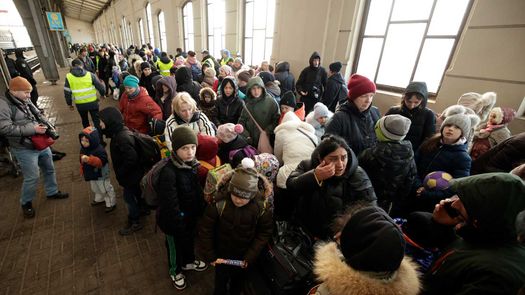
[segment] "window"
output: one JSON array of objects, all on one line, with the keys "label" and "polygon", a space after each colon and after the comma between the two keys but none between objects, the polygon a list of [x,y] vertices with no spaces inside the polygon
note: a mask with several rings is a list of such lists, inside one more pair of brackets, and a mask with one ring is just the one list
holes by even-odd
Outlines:
[{"label": "window", "polygon": [[128,23],[129,36],[131,44],[134,44],[135,46],[135,43],[132,29],[131,22]]},{"label": "window", "polygon": [[357,62],[353,69],[360,74],[366,76],[375,81],[379,88],[402,91],[410,81],[425,81],[430,93],[437,93],[441,84],[442,78],[447,67],[456,43],[471,1],[467,0],[368,0],[366,9],[367,13],[364,27],[361,31]]},{"label": "window", "polygon": [[126,48],[127,47],[130,45],[129,30],[128,31],[126,19],[125,17],[122,17],[122,26],[121,24],[122,32],[123,44]]},{"label": "window", "polygon": [[144,31],[143,20],[141,19],[139,19],[138,22],[140,36],[140,40],[141,44],[139,45],[142,45],[146,44],[144,35]]},{"label": "window", "polygon": [[157,16],[158,20],[159,34],[160,47],[161,51],[167,51],[166,31],[165,24],[164,12],[162,11],[160,11]]},{"label": "window", "polygon": [[153,31],[153,25],[151,17],[151,5],[152,4],[148,3],[145,8],[147,25],[148,32],[149,42],[151,46],[155,47],[155,43]]},{"label": "window", "polygon": [[191,50],[195,50],[194,45],[194,37],[193,16],[193,12],[192,3],[193,2],[189,1],[183,6],[182,13],[183,11],[183,24],[184,42],[185,50],[187,51]]},{"label": "window", "polygon": [[215,57],[221,57],[220,51],[224,48],[225,38],[224,32],[225,24],[225,0],[207,0],[207,11],[208,33],[208,49],[211,55]]},{"label": "window", "polygon": [[274,31],[275,9],[275,0],[245,0],[245,16],[244,49],[244,62],[249,65],[254,65],[259,64],[264,60],[269,61],[272,51],[273,35]]}]

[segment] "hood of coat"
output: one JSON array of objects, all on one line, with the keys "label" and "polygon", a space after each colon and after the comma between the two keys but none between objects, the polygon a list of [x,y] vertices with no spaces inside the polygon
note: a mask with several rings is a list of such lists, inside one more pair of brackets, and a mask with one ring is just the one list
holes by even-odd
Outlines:
[{"label": "hood of coat", "polygon": [[427,86],[425,82],[410,82],[406,89],[405,88],[405,93],[416,93],[420,94],[423,98],[422,102],[421,103],[420,108],[424,108],[427,106],[428,96]]},{"label": "hood of coat", "polygon": [[459,230],[457,234],[469,233],[468,237],[463,235],[465,239],[471,238],[481,242],[496,243],[516,241],[516,230],[515,223],[517,214],[525,209],[525,182],[515,175],[508,173],[487,173],[453,180],[452,189],[456,192],[463,204],[467,212],[469,221],[464,227],[465,231]]},{"label": "hood of coat", "polygon": [[222,81],[220,89],[220,94],[221,98],[225,99],[228,98],[225,94],[224,91],[224,85],[228,82],[234,85],[234,91],[232,96],[235,97],[238,95],[238,86],[235,78],[231,76],[226,76]]},{"label": "hood of coat", "polygon": [[170,91],[169,98],[173,98],[177,94],[176,90],[177,88],[177,84],[175,78],[171,76],[162,76],[164,77],[160,78],[156,84],[155,90],[156,92],[156,98],[159,99],[164,95],[164,91],[162,86],[166,86],[169,90]]},{"label": "hood of coat", "polygon": [[79,143],[82,137],[86,137],[88,139],[89,143],[89,147],[86,148],[81,145],[82,150],[89,150],[87,151],[95,150],[100,144],[100,138],[99,131],[96,129],[92,127],[87,127],[79,133]]},{"label": "hood of coat", "polygon": [[[200,90],[199,95],[199,105],[204,107],[206,108],[210,108],[215,106],[216,102],[216,93],[211,88],[207,87],[204,87]],[[209,95],[211,98],[212,99],[208,102],[206,102],[205,97],[205,95]]]},{"label": "hood of coat", "polygon": [[316,250],[314,265],[314,272],[319,280],[332,295],[353,294],[414,294],[419,294],[421,288],[421,284],[418,277],[417,266],[409,257],[405,256],[394,276],[389,279],[380,279],[371,277],[365,272],[361,272],[354,269],[345,262],[343,256],[335,242],[320,245]]},{"label": "hood of coat", "polygon": [[290,111],[285,114],[281,122],[275,129],[274,133],[277,134],[285,130],[291,132],[295,131],[299,129],[303,131],[308,134],[310,134],[312,139],[316,138],[315,134],[315,130],[313,126],[306,122],[301,121],[295,113]]},{"label": "hood of coat", "polygon": [[276,65],[275,72],[275,73],[284,72],[289,72],[290,68],[290,66],[289,62],[285,61],[281,62],[280,62]]},{"label": "hood of coat", "polygon": [[123,129],[124,129],[124,120],[122,115],[118,109],[114,107],[107,107],[99,112],[100,121],[104,122],[105,127],[102,131],[106,136],[111,138],[117,133]]},{"label": "hood of coat", "polygon": [[161,58],[160,56],[160,61],[165,64],[169,64],[171,61],[171,59],[167,56],[162,56]]},{"label": "hood of coat", "polygon": [[267,82],[265,86],[266,91],[271,94],[271,95],[275,97],[279,97],[281,94],[281,90],[278,84],[274,82]]},{"label": "hood of coat", "polygon": [[[261,99],[265,97],[266,95],[266,90],[262,79],[258,76],[251,78],[250,79],[247,85],[247,92],[246,94],[247,98],[254,99]],[[251,88],[255,87],[253,86],[258,86],[262,88],[262,93],[260,97],[256,98],[253,97],[251,93]]]},{"label": "hood of coat", "polygon": [[178,85],[182,85],[188,83],[192,83],[193,81],[191,71],[188,67],[182,66],[184,67],[179,67],[176,71],[175,76],[177,84]]},{"label": "hood of coat", "polygon": [[[316,52],[313,52],[309,59],[309,62],[310,68],[315,69],[319,69],[320,67],[321,62],[321,58],[319,53],[315,51]],[[313,60],[315,59],[319,59],[319,65],[318,67],[314,67],[313,64]]]}]

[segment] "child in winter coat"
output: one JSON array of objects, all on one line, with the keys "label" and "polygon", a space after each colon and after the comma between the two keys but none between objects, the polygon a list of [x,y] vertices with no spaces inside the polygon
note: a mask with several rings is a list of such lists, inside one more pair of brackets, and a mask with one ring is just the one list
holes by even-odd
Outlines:
[{"label": "child in winter coat", "polygon": [[219,149],[218,154],[220,158],[223,163],[230,163],[233,168],[237,167],[239,165],[243,158],[252,156],[258,153],[255,148],[249,145],[241,133],[243,132],[243,126],[239,124],[225,123],[227,124],[220,125],[217,131],[217,137],[219,140]]},{"label": "child in winter coat", "polygon": [[197,134],[198,142],[196,153],[196,157],[200,164],[198,168],[198,174],[199,182],[203,188],[204,187],[208,173],[208,171],[220,166],[222,164],[220,159],[217,155],[218,151],[218,147],[217,138],[215,137],[202,134]]},{"label": "child in winter coat", "polygon": [[190,127],[183,126],[173,129],[171,143],[173,152],[165,166],[160,170],[157,190],[159,203],[157,218],[158,227],[166,234],[166,245],[168,256],[169,274],[176,289],[181,290],[186,288],[185,276],[181,271],[186,270],[204,271],[208,266],[203,262],[195,259],[194,250],[194,241],[197,222],[202,213],[205,206],[202,189],[198,182],[197,175],[197,168],[199,164],[195,157],[197,145],[197,136]]},{"label": "child in winter coat", "polygon": [[217,96],[215,92],[210,87],[205,87],[200,90],[199,95],[199,105],[198,103],[199,108],[208,118],[215,126],[219,126],[220,124],[218,119]]},{"label": "child in winter coat", "polygon": [[91,189],[95,196],[94,200],[90,203],[93,207],[104,203],[106,206],[105,212],[109,213],[116,208],[116,199],[114,189],[109,178],[109,166],[107,153],[100,143],[100,138],[98,130],[91,126],[84,129],[79,135],[79,139],[81,146],[80,153],[81,175],[83,175],[85,180],[90,182]]},{"label": "child in winter coat", "polygon": [[416,181],[417,175],[416,165],[414,159],[414,155],[410,141],[404,139],[410,129],[411,124],[411,120],[401,115],[396,114],[383,117],[376,122],[375,131],[378,141],[375,146],[364,150],[358,157],[359,164],[366,171],[372,182],[378,201],[378,205],[384,209],[391,216],[396,217],[404,215],[406,202]]},{"label": "child in winter coat", "polygon": [[491,110],[487,123],[481,125],[479,130],[474,133],[474,138],[471,153],[472,160],[474,160],[496,145],[511,137],[511,133],[507,126],[515,117],[516,113],[514,109],[506,107],[496,107]]},{"label": "child in winter coat", "polygon": [[[199,257],[215,266],[215,289],[214,294],[241,294],[242,285],[261,251],[271,237],[273,226],[272,212],[267,207],[266,197],[269,193],[270,186],[265,186],[266,191],[259,190],[258,186],[259,180],[268,181],[254,169],[254,162],[247,158],[242,161],[243,165],[222,178],[219,184],[216,198],[217,202],[208,205],[200,224],[197,245],[197,253]],[[238,266],[223,264],[226,259],[240,261]]]},{"label": "child in winter coat", "polygon": [[306,118],[306,122],[313,126],[315,130],[315,133],[320,143],[321,139],[325,132],[325,127],[327,122],[332,118],[333,114],[323,103],[319,102],[314,105],[314,110],[308,114]]},{"label": "child in winter coat", "polygon": [[[204,73],[203,80],[200,85],[204,88],[205,87],[209,87],[213,89],[213,91],[217,93],[218,86],[219,82],[218,78],[216,76],[216,72],[214,68],[207,63],[204,63],[207,65],[203,72]],[[203,67],[204,69],[204,64]]]}]

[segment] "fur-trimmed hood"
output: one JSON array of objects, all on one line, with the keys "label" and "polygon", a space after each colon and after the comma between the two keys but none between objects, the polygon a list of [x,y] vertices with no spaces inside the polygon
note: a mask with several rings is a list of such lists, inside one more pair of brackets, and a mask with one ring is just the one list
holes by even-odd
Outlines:
[{"label": "fur-trimmed hood", "polygon": [[357,294],[361,295],[368,294],[409,294],[419,294],[421,286],[416,270],[417,266],[409,257],[405,256],[395,276],[388,281],[370,277],[364,273],[353,269],[345,262],[342,254],[334,241],[320,246],[316,250],[314,265],[314,272],[319,280],[323,282],[315,294],[346,295]]}]

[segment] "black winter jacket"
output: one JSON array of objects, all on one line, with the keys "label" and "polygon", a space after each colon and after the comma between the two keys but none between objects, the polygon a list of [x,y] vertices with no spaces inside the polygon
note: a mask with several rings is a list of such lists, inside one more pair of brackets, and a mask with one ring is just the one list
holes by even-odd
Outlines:
[{"label": "black winter jacket", "polygon": [[349,151],[346,171],[341,177],[333,177],[324,181],[319,187],[314,174],[314,170],[319,164],[318,157],[313,155],[311,160],[304,160],[300,162],[296,169],[292,172],[287,180],[286,185],[291,194],[298,196],[297,207],[297,218],[304,228],[311,236],[326,240],[332,237],[334,233],[331,227],[335,217],[343,213],[347,207],[358,201],[372,202],[375,206],[377,199],[371,182],[367,174],[358,164],[357,158],[353,152]]},{"label": "black winter jacket", "polygon": [[175,75],[176,79],[177,87],[177,92],[185,92],[189,93],[192,98],[197,102],[200,100],[199,93],[202,87],[197,81],[193,81],[192,74],[190,69],[184,66],[178,68]]},{"label": "black winter jacket", "polygon": [[493,172],[509,172],[514,168],[524,163],[525,163],[525,132],[523,132],[511,137],[495,146],[475,160],[472,164],[472,174],[477,174]]},{"label": "black winter jacket", "polygon": [[225,77],[223,80],[223,86],[225,80],[229,80],[235,85],[234,89],[234,93],[231,97],[227,97],[224,93],[224,87],[220,87],[220,91],[219,96],[216,103],[218,115],[218,120],[220,124],[231,123],[236,124],[238,121],[242,112],[244,102],[238,96],[238,86],[235,80],[229,77]]},{"label": "black winter jacket", "polygon": [[280,82],[279,86],[281,90],[282,95],[283,94],[288,91],[296,92],[295,91],[295,79],[292,73],[289,72],[290,68],[290,64],[287,62],[281,62],[276,66],[275,70],[275,74],[274,75],[276,80]]},{"label": "black winter jacket", "polygon": [[79,142],[83,136],[89,140],[90,144],[88,148],[84,148],[81,144],[80,156],[85,155],[90,157],[94,157],[99,158],[94,160],[90,159],[87,163],[81,163],[83,175],[85,180],[87,181],[109,178],[108,156],[106,150],[100,144],[100,135],[96,129],[89,133],[82,131],[79,135]]},{"label": "black winter jacket", "polygon": [[367,110],[360,112],[353,102],[346,102],[341,105],[332,118],[327,124],[325,131],[325,134],[332,134],[340,136],[345,139],[356,155],[359,155],[364,149],[375,146],[376,142],[376,135],[374,129],[376,123],[380,117],[379,110],[374,106],[372,106]]},{"label": "black winter jacket", "polygon": [[319,67],[313,67],[313,60],[317,58],[320,59],[319,53],[313,52],[309,60],[309,66],[302,70],[296,84],[297,92],[303,91],[308,92],[305,98],[315,99],[312,89],[314,86],[318,88],[318,93],[319,95],[317,101],[323,97],[323,93],[326,86],[327,80],[327,73],[325,69],[319,65]]},{"label": "black winter jacket", "polygon": [[327,106],[330,111],[335,112],[336,106],[338,102],[341,104],[345,102],[348,94],[348,89],[346,85],[343,77],[340,73],[336,73],[328,78],[325,91],[321,100],[321,102]]}]

